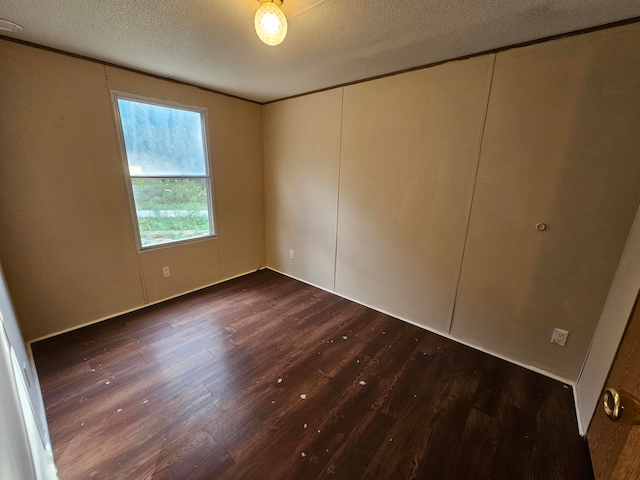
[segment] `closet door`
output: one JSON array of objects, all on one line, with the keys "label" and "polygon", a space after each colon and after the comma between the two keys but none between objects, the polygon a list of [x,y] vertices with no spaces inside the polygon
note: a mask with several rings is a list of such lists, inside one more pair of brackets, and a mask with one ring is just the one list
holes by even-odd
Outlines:
[{"label": "closet door", "polygon": [[[640,200],[640,48],[640,23],[501,52],[497,55],[470,220],[451,332],[454,337],[570,380],[577,378],[597,323]],[[570,331],[565,348],[550,343],[554,327]]]}]

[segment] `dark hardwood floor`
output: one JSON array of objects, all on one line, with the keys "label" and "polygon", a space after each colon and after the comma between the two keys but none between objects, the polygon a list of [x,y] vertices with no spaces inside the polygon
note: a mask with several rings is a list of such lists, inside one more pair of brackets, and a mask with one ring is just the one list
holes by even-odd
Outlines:
[{"label": "dark hardwood floor", "polygon": [[311,479],[593,479],[587,445],[577,432],[571,388],[560,383],[341,298],[270,271],[264,270],[172,301],[36,343],[33,350],[42,387],[59,479]]}]

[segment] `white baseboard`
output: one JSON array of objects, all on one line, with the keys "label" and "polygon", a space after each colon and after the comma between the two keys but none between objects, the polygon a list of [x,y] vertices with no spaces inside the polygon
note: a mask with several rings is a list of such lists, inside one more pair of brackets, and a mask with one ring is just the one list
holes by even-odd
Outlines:
[{"label": "white baseboard", "polygon": [[587,434],[588,424],[586,426],[584,423],[584,418],[580,404],[579,391],[577,381],[573,386],[573,394],[576,413],[578,429],[580,436],[586,437]]},{"label": "white baseboard", "polygon": [[[289,274],[267,266],[259,270],[267,269],[314,287],[333,294],[345,299],[390,316],[427,331],[503,360],[513,364],[563,383],[572,387],[579,432],[583,436],[587,433],[582,424],[579,405],[577,400],[576,383],[540,368],[516,360],[466,341],[461,340],[449,334],[439,331],[392,313],[338,293],[334,291]],[[117,313],[92,321],[40,337],[29,341],[29,348],[32,343],[75,330],[132,312],[206,288],[256,272],[252,270],[228,278],[160,300]]]},{"label": "white baseboard", "polygon": [[28,341],[27,343],[29,346],[34,343],[43,340],[88,326],[129,313],[176,298],[204,289],[228,281],[235,279],[265,268],[267,267],[262,267],[257,270],[252,270],[205,285],[159,300],[152,302],[143,304],[127,310],[122,311],[94,320],[43,336]]},{"label": "white baseboard", "polygon": [[454,336],[415,322],[379,308],[369,305],[358,300],[341,294],[334,291],[299,278],[271,267],[267,266],[266,268],[275,272],[336,295],[353,302],[398,319],[415,326],[448,339],[503,360],[561,382],[571,387],[575,387],[575,381],[572,381],[540,368],[522,362],[495,352],[478,345],[459,339]]}]

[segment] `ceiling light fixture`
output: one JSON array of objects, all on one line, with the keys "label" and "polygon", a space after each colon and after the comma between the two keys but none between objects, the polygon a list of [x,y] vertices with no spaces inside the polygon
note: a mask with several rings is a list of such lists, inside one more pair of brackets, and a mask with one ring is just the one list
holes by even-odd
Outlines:
[{"label": "ceiling light fixture", "polygon": [[287,31],[287,21],[285,16],[280,7],[284,0],[259,0],[260,6],[255,15],[255,26],[256,32],[261,41],[268,45],[273,46],[280,44],[285,38]]}]

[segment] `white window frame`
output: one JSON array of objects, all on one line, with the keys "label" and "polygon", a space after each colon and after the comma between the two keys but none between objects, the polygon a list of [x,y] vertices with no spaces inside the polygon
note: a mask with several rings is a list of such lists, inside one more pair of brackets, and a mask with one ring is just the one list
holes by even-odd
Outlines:
[{"label": "white window frame", "polygon": [[[121,158],[127,186],[131,215],[134,226],[137,247],[139,251],[161,248],[166,248],[171,246],[217,238],[217,231],[214,196],[214,180],[211,174],[211,163],[209,151],[208,118],[208,109],[204,107],[187,105],[113,90],[111,94]],[[205,175],[165,175],[143,176],[131,175],[127,155],[122,122],[118,103],[118,99],[125,100],[200,113],[205,165]],[[152,179],[205,179],[206,183],[210,234],[184,239],[169,241],[153,245],[143,246],[133,190],[132,180],[137,178]]]}]

